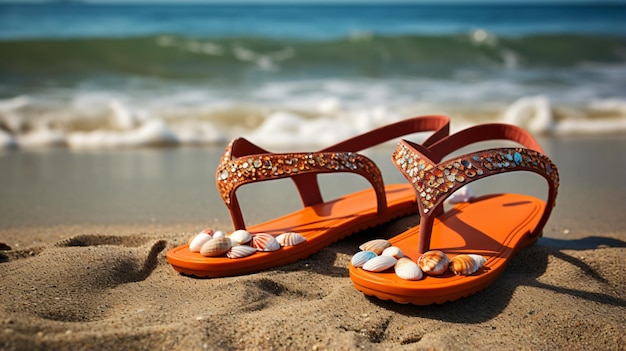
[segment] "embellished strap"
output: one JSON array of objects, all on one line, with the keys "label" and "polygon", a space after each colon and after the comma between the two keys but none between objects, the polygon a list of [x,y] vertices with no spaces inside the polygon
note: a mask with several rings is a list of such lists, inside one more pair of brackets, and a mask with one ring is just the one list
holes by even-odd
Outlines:
[{"label": "embellished strap", "polygon": [[377,196],[379,214],[386,209],[386,198],[381,172],[372,161],[356,152],[408,134],[430,131],[434,132],[422,144],[428,147],[449,135],[449,118],[441,115],[431,115],[410,118],[384,126],[354,137],[313,153],[296,153],[274,154],[263,149],[242,138],[234,140],[227,148],[218,167],[216,177],[218,190],[229,210],[234,226],[238,229],[246,227],[235,194],[236,189],[241,185],[252,182],[289,177],[293,180],[299,192],[304,206],[310,206],[324,202],[323,201],[317,178],[317,173],[340,172],[348,172],[361,174],[373,185]]},{"label": "embellished strap", "polygon": [[[547,220],[554,205],[559,183],[558,171],[553,162],[541,152],[533,149],[540,148],[531,136],[520,128],[502,124],[490,124],[467,129],[435,144],[428,150],[407,141],[401,141],[394,152],[392,158],[397,167],[414,187],[418,198],[418,205],[420,212],[420,253],[429,249],[430,233],[435,216],[442,211],[444,200],[464,185],[483,178],[501,173],[517,171],[530,171],[538,174],[545,178],[549,186],[549,192],[546,208],[536,229],[541,229]],[[460,147],[475,142],[490,139],[506,139],[515,141],[530,148],[498,148],[469,153],[437,164],[438,160],[454,150],[449,145]],[[461,140],[467,141],[464,145]]]},{"label": "embellished strap", "polygon": [[[258,148],[248,141],[241,138],[233,141],[227,148],[217,169],[216,176],[218,190],[229,210],[236,229],[246,228],[238,203],[235,192],[238,187],[247,183],[300,176],[300,175],[337,172],[346,172],[359,174],[367,179],[373,187],[376,194],[379,214],[386,209],[386,197],[381,172],[372,160],[364,156],[351,152],[325,152],[303,153],[269,153],[253,154],[240,157],[233,157],[233,150],[239,143],[251,148]],[[301,193],[302,197],[307,195]]]}]

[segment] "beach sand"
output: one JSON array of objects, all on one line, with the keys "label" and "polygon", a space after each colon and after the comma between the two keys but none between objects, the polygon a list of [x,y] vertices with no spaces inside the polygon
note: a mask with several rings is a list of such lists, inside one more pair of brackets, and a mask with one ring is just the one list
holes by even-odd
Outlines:
[{"label": "beach sand", "polygon": [[[407,217],[344,239],[301,261],[256,274],[215,279],[196,279],[180,275],[167,263],[165,253],[205,227],[230,229],[229,217],[214,187],[214,170],[221,151],[185,148],[74,153],[64,149],[35,152],[10,152],[1,154],[0,241],[11,248],[0,252],[0,350],[258,350],[486,350],[624,350],[626,346],[626,234],[625,139],[620,136],[541,139],[546,151],[560,169],[561,183],[557,205],[540,241],[516,255],[500,278],[485,290],[457,301],[431,306],[402,305],[367,297],[353,288],[347,267],[359,244],[371,238],[390,237],[419,222],[417,216]],[[254,187],[246,193],[244,210],[251,223],[299,207],[299,201],[292,193],[279,191],[268,183]],[[389,182],[403,181],[388,159],[392,148],[384,147],[371,153]],[[543,194],[531,179],[498,177],[502,185]],[[331,187],[343,179],[324,181]],[[477,187],[477,191],[488,191],[492,187]]]}]

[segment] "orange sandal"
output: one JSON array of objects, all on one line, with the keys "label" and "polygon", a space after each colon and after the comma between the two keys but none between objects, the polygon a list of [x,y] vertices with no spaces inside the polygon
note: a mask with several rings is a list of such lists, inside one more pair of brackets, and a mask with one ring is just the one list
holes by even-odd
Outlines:
[{"label": "orange sandal", "polygon": [[[349,270],[355,288],[365,294],[385,300],[422,305],[452,301],[479,291],[493,282],[502,272],[517,251],[532,244],[538,239],[554,205],[558,187],[558,173],[556,167],[533,138],[521,128],[502,124],[487,124],[469,128],[443,139],[427,148],[402,140],[391,157],[395,164],[413,186],[419,200],[420,225],[391,238],[384,246],[390,245],[396,248],[390,253],[397,258],[403,256],[410,259],[395,262],[387,257],[378,258],[367,266],[361,267],[363,261],[375,256],[364,251],[354,258]],[[472,198],[467,202],[454,205],[449,211],[443,213],[443,202],[458,189],[476,180],[498,174],[516,171],[530,171],[538,174],[548,181],[548,195],[546,203],[532,196],[513,194],[498,194]],[[508,139],[516,142],[526,148],[499,148],[470,153],[441,162],[443,157],[464,146],[477,142],[495,139]],[[425,271],[429,264],[424,262],[428,258],[436,257],[431,263],[440,263],[444,273],[438,275],[423,274],[421,268],[414,272],[416,260]],[[477,264],[477,271],[458,275],[454,274],[446,261],[446,256],[465,267]],[[406,280],[407,275],[416,280]]]},{"label": "orange sandal", "polygon": [[[217,187],[228,209],[235,229],[244,229],[250,233],[266,233],[276,237],[282,233],[291,232],[299,233],[303,238],[298,245],[282,247],[278,250],[270,252],[256,252],[248,256],[232,259],[222,255],[218,257],[206,257],[197,252],[191,252],[188,244],[177,247],[167,252],[167,259],[176,271],[190,275],[202,277],[219,277],[251,273],[286,264],[306,257],[342,238],[356,232],[417,211],[415,194],[409,184],[384,185],[380,170],[370,159],[356,152],[404,135],[427,131],[434,132],[423,144],[426,148],[449,134],[449,118],[444,116],[422,116],[408,119],[373,130],[316,152],[273,154],[241,138],[234,140],[227,148],[217,169],[216,176]],[[300,194],[304,208],[290,214],[246,228],[235,192],[243,184],[289,177],[293,180]],[[358,174],[366,178],[373,188],[350,194],[328,202],[323,201],[317,180],[317,173],[348,172]],[[251,249],[241,248],[246,255]]]}]

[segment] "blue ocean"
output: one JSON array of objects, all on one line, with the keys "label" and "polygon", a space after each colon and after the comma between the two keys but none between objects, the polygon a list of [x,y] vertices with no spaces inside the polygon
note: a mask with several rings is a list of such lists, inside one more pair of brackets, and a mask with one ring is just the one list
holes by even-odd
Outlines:
[{"label": "blue ocean", "polygon": [[218,145],[240,134],[266,147],[306,148],[329,143],[409,116],[439,113],[451,115],[454,130],[490,120],[518,124],[537,134],[560,135],[626,133],[626,4],[590,5],[311,4],[94,4],[74,2],[58,2],[39,4],[0,4],[0,148],[24,149],[57,146],[92,149],[164,145]]}]

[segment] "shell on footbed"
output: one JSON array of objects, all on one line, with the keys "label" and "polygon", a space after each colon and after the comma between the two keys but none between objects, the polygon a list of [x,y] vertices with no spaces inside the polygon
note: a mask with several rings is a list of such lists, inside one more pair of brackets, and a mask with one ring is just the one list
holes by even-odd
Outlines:
[{"label": "shell on footbed", "polygon": [[452,258],[450,262],[449,267],[452,272],[457,275],[470,275],[474,273],[480,269],[486,262],[486,260],[484,256],[473,254],[461,254],[463,255],[458,255]]},{"label": "shell on footbed", "polygon": [[249,242],[252,238],[251,234],[248,231],[240,229],[241,230],[237,230],[230,234],[229,238],[233,243],[233,245],[239,245],[244,244]]},{"label": "shell on footbed", "polygon": [[371,251],[377,254],[377,255],[381,255],[383,251],[387,248],[391,246],[391,244],[388,240],[384,239],[375,239],[364,243],[363,244],[359,246],[359,249],[363,251]]},{"label": "shell on footbed", "polygon": [[443,252],[438,250],[432,250],[434,251],[429,251],[423,254],[418,258],[417,263],[423,272],[428,275],[440,275],[444,273],[448,268],[449,263],[449,259],[447,255]]},{"label": "shell on footbed", "polygon": [[375,257],[377,257],[376,253],[375,253],[371,251],[361,251],[357,253],[351,258],[351,263],[355,268],[361,267],[368,261]]},{"label": "shell on footbed", "polygon": [[230,248],[230,249],[226,254],[229,258],[233,259],[246,257],[251,255],[257,252],[258,251],[254,248],[250,246],[246,245],[237,245]]},{"label": "shell on footbed", "polygon": [[273,235],[265,233],[259,233],[257,234],[253,234],[250,244],[252,247],[259,251],[275,251],[281,248],[280,244]]},{"label": "shell on footbed", "polygon": [[232,242],[229,238],[225,237],[221,237],[217,238],[213,238],[208,241],[201,247],[200,251],[201,255],[208,257],[213,257],[220,256],[226,253],[232,246]]},{"label": "shell on footbed", "polygon": [[423,273],[420,267],[414,262],[409,258],[403,257],[398,260],[394,267],[396,275],[402,279],[407,280],[419,280],[423,278]]},{"label": "shell on footbed", "polygon": [[394,246],[390,246],[383,250],[384,251],[380,254],[382,255],[391,256],[397,259],[404,257],[402,250],[398,247]]},{"label": "shell on footbed", "polygon": [[286,232],[288,233],[284,233],[277,236],[276,239],[280,245],[284,247],[287,246],[294,246],[302,243],[306,241],[305,237],[298,233],[292,232]]},{"label": "shell on footbed", "polygon": [[362,267],[363,270],[374,272],[381,272],[386,270],[392,267],[397,263],[397,259],[391,256],[377,256],[365,262],[365,263]]},{"label": "shell on footbed", "polygon": [[204,244],[212,238],[210,234],[203,232],[202,232],[193,237],[189,243],[189,250],[192,252],[200,252],[200,250]]}]

